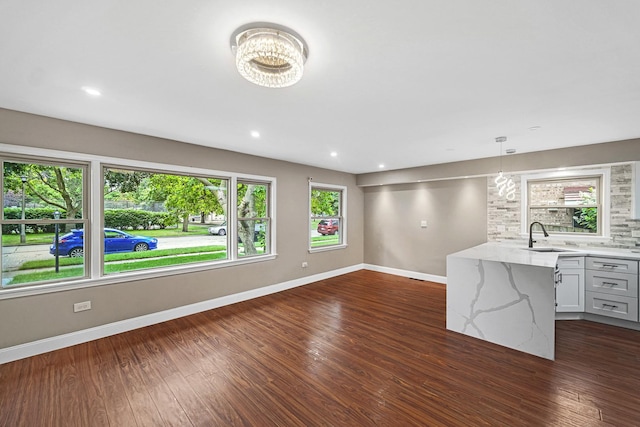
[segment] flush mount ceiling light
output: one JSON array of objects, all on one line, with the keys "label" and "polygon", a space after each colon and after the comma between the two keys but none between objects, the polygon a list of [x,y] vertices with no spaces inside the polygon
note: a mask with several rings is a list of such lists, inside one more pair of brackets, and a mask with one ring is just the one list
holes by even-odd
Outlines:
[{"label": "flush mount ceiling light", "polygon": [[231,37],[231,46],[236,58],[236,65],[239,72],[245,79],[260,86],[276,88],[288,87],[298,82],[302,78],[305,62],[308,56],[308,49],[303,39],[290,29],[273,24],[257,23],[239,28]]}]

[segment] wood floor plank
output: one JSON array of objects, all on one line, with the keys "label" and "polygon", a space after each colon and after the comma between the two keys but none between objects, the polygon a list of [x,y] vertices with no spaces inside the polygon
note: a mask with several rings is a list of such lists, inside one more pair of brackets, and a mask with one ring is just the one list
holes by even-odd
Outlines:
[{"label": "wood floor plank", "polygon": [[124,391],[138,426],[157,426],[163,424],[162,418],[148,390],[137,354],[133,352],[131,347],[127,341],[127,334],[118,334],[108,338],[112,344],[117,359],[120,366],[120,377],[124,386]]},{"label": "wood floor plank", "polygon": [[425,426],[640,426],[640,332],[584,321],[556,322],[556,361],[549,361],[445,330],[446,291],[443,285],[363,270],[286,291],[0,366],[0,426],[54,425],[141,426],[145,425],[304,426]]}]

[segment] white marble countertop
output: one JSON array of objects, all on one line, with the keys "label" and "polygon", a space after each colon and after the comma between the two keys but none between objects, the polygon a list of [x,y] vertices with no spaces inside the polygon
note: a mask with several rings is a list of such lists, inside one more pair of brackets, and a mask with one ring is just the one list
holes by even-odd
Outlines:
[{"label": "white marble countertop", "polygon": [[[552,246],[562,251],[560,252],[537,252],[531,250],[524,245],[512,244],[501,242],[489,242],[458,252],[448,255],[461,258],[478,259],[515,264],[520,264],[555,268],[558,256],[596,256],[640,260],[640,252],[621,249],[593,248],[569,248],[561,246]],[[548,246],[536,246],[532,249],[538,249],[551,248]]]}]

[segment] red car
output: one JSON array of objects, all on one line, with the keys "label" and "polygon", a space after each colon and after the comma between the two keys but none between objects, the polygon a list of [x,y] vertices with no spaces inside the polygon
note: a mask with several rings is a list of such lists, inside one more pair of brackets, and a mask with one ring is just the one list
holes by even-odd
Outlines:
[{"label": "red car", "polygon": [[321,220],[318,225],[317,230],[318,233],[324,235],[334,235],[338,232],[339,226],[339,220],[335,219],[328,219],[326,220]]}]

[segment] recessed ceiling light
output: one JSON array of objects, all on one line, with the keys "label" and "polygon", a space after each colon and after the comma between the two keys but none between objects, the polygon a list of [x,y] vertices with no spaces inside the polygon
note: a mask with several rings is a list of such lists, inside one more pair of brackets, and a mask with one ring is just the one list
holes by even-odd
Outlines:
[{"label": "recessed ceiling light", "polygon": [[253,138],[258,138],[260,137],[260,133],[259,132],[254,130],[255,131],[251,131],[251,133],[250,133]]},{"label": "recessed ceiling light", "polygon": [[531,126],[533,127],[529,127],[530,132],[531,131],[535,131],[541,129],[541,126]]},{"label": "recessed ceiling light", "polygon": [[101,91],[95,88],[85,86],[81,88],[86,94],[97,97],[102,95]]},{"label": "recessed ceiling light", "polygon": [[338,153],[334,151],[330,153],[331,157],[337,157]]},{"label": "recessed ceiling light", "polygon": [[379,168],[383,168],[386,166],[383,164],[379,164],[378,166]]}]

